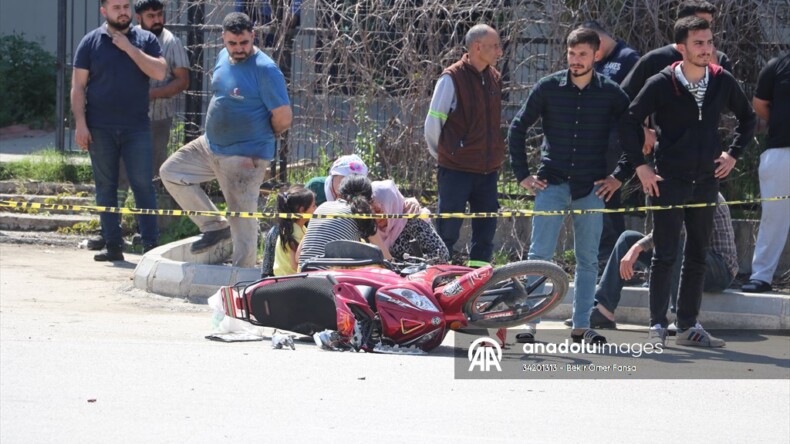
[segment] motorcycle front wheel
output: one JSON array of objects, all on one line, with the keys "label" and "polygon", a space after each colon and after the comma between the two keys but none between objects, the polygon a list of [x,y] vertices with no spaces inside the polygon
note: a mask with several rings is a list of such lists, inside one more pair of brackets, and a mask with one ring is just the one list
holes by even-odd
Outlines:
[{"label": "motorcycle front wheel", "polygon": [[484,328],[503,328],[517,326],[545,315],[561,303],[568,289],[569,283],[568,278],[564,270],[554,263],[543,261],[532,260],[512,263],[495,269],[492,276],[482,287],[472,294],[462,309],[468,319],[469,327]]}]

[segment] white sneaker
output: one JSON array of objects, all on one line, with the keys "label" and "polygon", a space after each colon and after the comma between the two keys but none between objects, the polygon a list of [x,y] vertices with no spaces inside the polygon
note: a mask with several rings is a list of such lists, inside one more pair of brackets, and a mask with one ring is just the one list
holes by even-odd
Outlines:
[{"label": "white sneaker", "polygon": [[649,330],[648,337],[646,343],[655,344],[660,344],[663,346],[665,345],[667,333],[667,329],[663,328],[660,324],[654,324]]},{"label": "white sneaker", "polygon": [[698,321],[694,327],[683,330],[678,329],[677,333],[676,342],[677,345],[708,347],[723,347],[726,343],[724,340],[714,337],[704,330],[700,323]]}]

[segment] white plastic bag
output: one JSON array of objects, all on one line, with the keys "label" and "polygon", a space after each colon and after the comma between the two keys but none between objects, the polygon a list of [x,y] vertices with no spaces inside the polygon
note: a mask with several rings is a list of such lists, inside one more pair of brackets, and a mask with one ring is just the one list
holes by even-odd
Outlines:
[{"label": "white plastic bag", "polygon": [[230,317],[225,315],[225,311],[222,299],[221,288],[215,294],[208,298],[208,304],[212,309],[212,327],[215,333],[234,333],[243,332],[262,337],[264,338],[265,328],[254,326],[242,320]]}]

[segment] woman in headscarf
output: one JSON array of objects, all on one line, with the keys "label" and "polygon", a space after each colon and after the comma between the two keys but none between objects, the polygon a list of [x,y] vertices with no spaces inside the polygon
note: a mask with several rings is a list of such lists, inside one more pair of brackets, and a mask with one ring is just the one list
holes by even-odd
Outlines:
[{"label": "woman in headscarf", "polygon": [[[300,270],[307,260],[323,256],[327,242],[339,240],[350,240],[354,241],[365,240],[381,248],[385,259],[392,259],[378,232],[376,222],[371,219],[335,218],[322,218],[318,217],[309,223],[307,231],[298,248],[297,252]],[[320,205],[314,212],[316,216],[342,214],[372,214],[372,190],[370,181],[364,176],[352,174],[342,179],[337,200],[328,201]]]},{"label": "woman in headscarf", "polygon": [[[405,253],[414,254],[412,248],[413,242],[419,247],[423,258],[434,263],[447,263],[449,259],[449,251],[435,230],[430,220],[413,218],[414,219],[376,219],[378,232],[384,244],[388,249],[393,258],[402,260]],[[409,212],[405,206],[405,200],[392,180],[372,181],[373,197],[373,208],[376,213],[383,214],[403,214]],[[426,208],[421,212],[428,212]]]},{"label": "woman in headscarf", "polygon": [[[338,200],[340,184],[345,177],[354,174],[367,177],[368,172],[368,168],[359,156],[355,155],[345,155],[338,158],[332,165],[327,176],[321,176],[312,178],[305,184],[305,188],[313,192],[315,196],[315,205],[319,206],[325,202]],[[279,235],[279,229],[275,224],[267,233],[264,239],[264,247],[262,265],[262,276],[272,276],[274,271],[275,244]]]},{"label": "woman in headscarf", "polygon": [[354,174],[364,176],[368,176],[368,169],[363,160],[359,156],[351,154],[339,157],[332,165],[327,176],[311,178],[306,184],[305,187],[313,191],[316,196],[316,204],[319,205],[327,201],[333,201],[338,200],[340,184],[345,177]]}]

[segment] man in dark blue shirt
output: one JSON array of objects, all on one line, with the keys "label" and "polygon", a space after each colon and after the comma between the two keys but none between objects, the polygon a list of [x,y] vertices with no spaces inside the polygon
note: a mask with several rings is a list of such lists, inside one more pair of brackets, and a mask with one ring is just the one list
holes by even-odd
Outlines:
[{"label": "man in dark blue shirt", "polygon": [[[600,43],[597,33],[589,29],[579,28],[570,33],[567,40],[567,57],[569,68],[547,76],[537,82],[524,105],[511,123],[508,138],[511,163],[520,185],[535,195],[535,211],[604,209],[604,203],[629,175],[627,163],[623,162],[611,176],[607,170],[605,155],[615,123],[628,106],[628,97],[617,84],[593,70],[595,55]],[[591,311],[593,306],[598,263],[598,248],[602,227],[602,214],[573,215],[576,265],[572,337],[575,342],[605,343],[606,339],[589,328]],[[562,216],[542,216],[533,218],[529,259],[552,260],[562,222]],[[527,164],[526,131],[541,117],[544,137],[541,153],[541,164],[536,174],[532,175]]]},{"label": "man in dark blue shirt", "polygon": [[[128,0],[101,0],[100,12],[107,22],[84,36],[75,53],[71,95],[72,110],[76,123],[75,140],[77,145],[90,153],[96,189],[96,205],[111,207],[117,205],[119,161],[123,159],[137,208],[156,209],[156,199],[152,181],[152,143],[148,113],[149,104],[148,100],[149,78],[164,80],[166,73],[166,64],[156,37],[150,32],[130,27],[132,10]],[[100,217],[103,237],[107,243],[104,249],[93,257],[98,261],[123,261],[120,214],[102,213]],[[156,216],[150,215],[138,218],[145,252],[156,246],[158,235]]]}]

